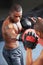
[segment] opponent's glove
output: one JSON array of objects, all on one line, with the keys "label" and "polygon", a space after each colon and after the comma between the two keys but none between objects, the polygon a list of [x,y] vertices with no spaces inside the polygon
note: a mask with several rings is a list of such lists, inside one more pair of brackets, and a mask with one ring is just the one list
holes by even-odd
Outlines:
[{"label": "opponent's glove", "polygon": [[36,46],[38,42],[38,38],[36,34],[33,32],[29,32],[25,34],[24,37],[23,43],[25,48],[29,48],[34,49]]}]

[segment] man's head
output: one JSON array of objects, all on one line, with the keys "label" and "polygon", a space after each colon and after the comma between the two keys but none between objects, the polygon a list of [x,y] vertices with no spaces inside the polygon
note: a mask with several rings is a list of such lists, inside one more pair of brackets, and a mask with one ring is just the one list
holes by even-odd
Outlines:
[{"label": "man's head", "polygon": [[17,22],[21,20],[22,14],[22,7],[18,4],[16,4],[12,6],[9,13],[11,18],[12,18],[14,22]]},{"label": "man's head", "polygon": [[42,39],[43,39],[43,18],[38,17],[36,24],[35,23],[34,28],[38,36]]}]

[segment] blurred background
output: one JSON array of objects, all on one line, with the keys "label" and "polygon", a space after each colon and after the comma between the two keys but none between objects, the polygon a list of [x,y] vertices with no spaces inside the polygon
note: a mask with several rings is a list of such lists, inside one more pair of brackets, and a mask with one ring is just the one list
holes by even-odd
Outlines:
[{"label": "blurred background", "polygon": [[[43,0],[0,0],[0,65],[7,65],[7,64],[4,59],[2,55],[2,51],[4,44],[3,37],[2,39],[2,34],[1,30],[2,24],[5,18],[7,17],[11,6],[16,3],[20,4],[23,8],[23,16],[27,17],[28,16],[32,16],[30,15],[35,16],[39,16],[43,17]],[[22,44],[19,46],[23,47],[23,45]],[[23,54],[25,57],[25,53]],[[26,52],[24,51],[26,50],[22,51],[23,52]],[[21,49],[23,50],[24,48]]]},{"label": "blurred background", "polygon": [[8,14],[9,9],[13,4],[18,3],[23,7],[23,14],[24,14],[33,9],[36,7],[40,7],[38,8],[43,7],[42,4],[43,6],[43,0],[0,0],[0,19],[4,19]]}]

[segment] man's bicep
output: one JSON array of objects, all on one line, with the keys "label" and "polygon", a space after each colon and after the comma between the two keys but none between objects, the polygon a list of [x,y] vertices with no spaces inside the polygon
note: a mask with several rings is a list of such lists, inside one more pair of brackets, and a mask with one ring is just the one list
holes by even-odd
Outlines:
[{"label": "man's bicep", "polygon": [[15,38],[17,36],[14,29],[8,26],[6,26],[5,29],[5,34],[11,38]]}]

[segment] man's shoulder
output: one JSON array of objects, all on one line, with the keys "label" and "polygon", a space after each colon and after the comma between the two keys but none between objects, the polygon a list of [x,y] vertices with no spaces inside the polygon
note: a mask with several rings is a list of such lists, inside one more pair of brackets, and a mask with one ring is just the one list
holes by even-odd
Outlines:
[{"label": "man's shoulder", "polygon": [[7,17],[3,22],[3,24],[4,26],[8,24],[9,22],[9,17]]},{"label": "man's shoulder", "polygon": [[3,31],[5,27],[9,24],[9,20],[7,16],[6,20],[5,18],[2,24],[2,29]]}]

